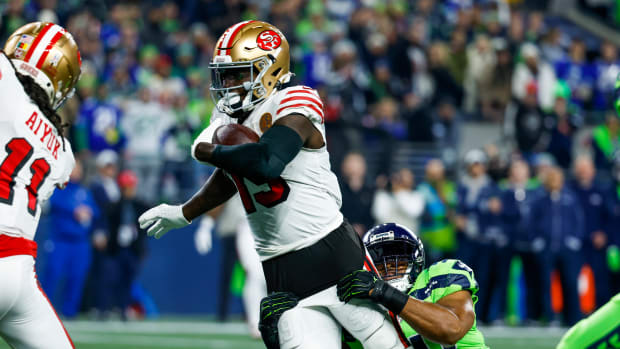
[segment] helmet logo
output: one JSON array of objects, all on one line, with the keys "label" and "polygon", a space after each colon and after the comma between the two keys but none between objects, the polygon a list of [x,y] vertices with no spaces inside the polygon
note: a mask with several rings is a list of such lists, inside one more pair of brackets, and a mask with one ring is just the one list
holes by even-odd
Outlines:
[{"label": "helmet logo", "polygon": [[257,40],[257,46],[263,50],[270,51],[278,48],[281,44],[282,40],[279,34],[272,30],[265,30],[258,35]]},{"label": "helmet logo", "polygon": [[27,51],[31,44],[34,38],[32,36],[24,34],[20,38],[16,46],[15,52],[14,54],[15,58],[19,59],[22,58]]},{"label": "helmet logo", "polygon": [[394,240],[394,231],[391,230],[386,232],[380,233],[375,235],[370,238],[370,242],[372,242],[376,240]]}]

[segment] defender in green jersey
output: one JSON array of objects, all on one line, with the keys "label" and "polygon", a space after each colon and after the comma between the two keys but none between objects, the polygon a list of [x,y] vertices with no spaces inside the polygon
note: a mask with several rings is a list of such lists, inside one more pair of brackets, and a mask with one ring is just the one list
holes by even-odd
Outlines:
[{"label": "defender in green jersey", "polygon": [[477,300],[478,285],[470,268],[460,260],[448,259],[440,261],[424,269],[424,249],[422,243],[416,235],[405,227],[392,223],[376,226],[365,234],[364,243],[371,257],[366,266],[371,272],[363,270],[354,272],[344,277],[338,284],[338,295],[345,303],[355,298],[369,298],[383,305],[390,311],[390,315],[399,322],[404,336],[414,349],[421,348],[437,349],[444,348],[487,348],[482,334],[476,327],[474,307]]},{"label": "defender in green jersey", "polygon": [[[422,348],[436,349],[447,348],[473,348],[487,349],[482,334],[476,329],[474,306],[477,300],[478,285],[470,268],[461,261],[450,259],[440,261],[424,269],[424,249],[422,243],[416,235],[405,227],[392,223],[376,226],[365,234],[364,241],[370,255],[365,264],[366,269],[354,272],[344,277],[338,284],[338,295],[342,301],[348,302],[355,298],[369,298],[386,307],[393,322],[400,324],[400,337],[405,345],[415,349]],[[269,349],[278,348],[277,322],[280,315],[285,311],[296,305],[295,296],[290,294],[275,293],[261,301],[261,331],[264,337],[270,337],[272,345],[267,345]],[[354,338],[344,335],[345,348],[358,349],[363,348]]]}]

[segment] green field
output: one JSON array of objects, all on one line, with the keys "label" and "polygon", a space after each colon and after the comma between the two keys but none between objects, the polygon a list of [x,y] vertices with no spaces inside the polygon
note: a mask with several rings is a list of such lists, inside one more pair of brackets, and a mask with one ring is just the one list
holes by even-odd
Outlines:
[{"label": "green field", "polygon": [[[66,326],[78,349],[144,349],[148,348],[157,349],[161,348],[190,349],[200,348],[205,349],[245,349],[264,348],[260,340],[252,339],[247,333],[245,324],[239,322],[220,324],[210,321],[199,322],[177,321],[155,321],[127,322],[109,321],[105,322],[83,321],[65,321]],[[491,348],[508,349],[533,349],[554,348],[565,329],[553,328],[528,328],[495,327],[481,329],[487,339],[487,343]],[[0,343],[0,349],[10,348],[6,344]]]}]

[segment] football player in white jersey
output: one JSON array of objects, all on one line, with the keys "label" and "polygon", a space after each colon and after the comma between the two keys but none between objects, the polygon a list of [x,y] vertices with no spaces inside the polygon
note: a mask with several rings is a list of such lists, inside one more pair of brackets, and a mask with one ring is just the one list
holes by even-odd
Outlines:
[{"label": "football player in white jersey", "polygon": [[33,240],[41,213],[41,204],[50,197],[56,187],[63,188],[68,181],[75,162],[69,142],[63,137],[61,120],[56,111],[66,99],[71,97],[80,74],[81,62],[78,48],[72,36],[61,26],[51,23],[35,22],[21,27],[10,36],[0,54],[0,336],[13,348],[44,349],[51,348],[58,349],[73,348],[72,341],[39,285],[34,268],[37,246]]},{"label": "football player in white jersey", "polygon": [[[367,348],[387,349],[405,347],[390,321],[378,307],[365,299],[346,304],[337,298],[336,283],[341,277],[363,266],[365,253],[363,244],[351,226],[340,213],[341,197],[336,177],[330,168],[323,119],[323,104],[317,92],[307,86],[290,86],[289,45],[282,33],[275,26],[259,21],[245,21],[228,28],[218,40],[210,67],[212,74],[212,94],[216,103],[211,125],[199,135],[191,149],[192,156],[199,161],[213,164],[218,168],[200,191],[186,203],[178,206],[160,205],[146,212],[139,219],[142,227],[150,226],[148,233],[158,238],[171,229],[184,226],[205,212],[228,200],[234,193],[239,192],[255,239],[255,247],[262,261],[268,292],[283,291],[295,293],[301,299],[298,306],[284,314],[278,323],[281,348],[340,348],[342,325]],[[237,122],[249,127],[260,136],[259,142],[233,146],[212,145],[212,136],[218,126]]]}]

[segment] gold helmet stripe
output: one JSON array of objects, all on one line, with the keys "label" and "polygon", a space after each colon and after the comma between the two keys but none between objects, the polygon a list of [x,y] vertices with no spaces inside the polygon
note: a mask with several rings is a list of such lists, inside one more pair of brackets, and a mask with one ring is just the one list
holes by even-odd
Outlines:
[{"label": "gold helmet stripe", "polygon": [[224,34],[224,36],[220,43],[218,55],[230,55],[230,48],[233,42],[235,37],[242,28],[246,25],[250,23],[255,22],[253,19],[248,21],[240,22],[233,26],[228,29]]}]

